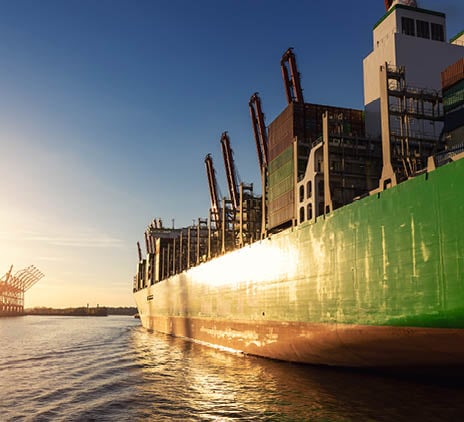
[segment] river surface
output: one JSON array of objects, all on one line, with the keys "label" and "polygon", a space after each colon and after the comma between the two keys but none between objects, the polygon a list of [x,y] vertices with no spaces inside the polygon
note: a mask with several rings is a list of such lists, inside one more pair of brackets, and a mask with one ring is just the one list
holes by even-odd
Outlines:
[{"label": "river surface", "polygon": [[185,340],[145,331],[138,320],[126,316],[92,317],[25,316],[0,319],[0,421],[307,421],[462,421],[464,416],[464,384],[401,378],[383,375],[291,364],[222,351]]}]

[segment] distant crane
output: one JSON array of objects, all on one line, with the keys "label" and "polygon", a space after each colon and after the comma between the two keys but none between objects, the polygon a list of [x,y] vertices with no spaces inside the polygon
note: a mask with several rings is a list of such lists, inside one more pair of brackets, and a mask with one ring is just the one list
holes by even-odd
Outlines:
[{"label": "distant crane", "polygon": [[212,219],[215,224],[216,229],[221,229],[221,208],[219,204],[218,186],[215,171],[211,154],[207,154],[205,158],[205,163],[207,175],[210,194],[211,204],[211,211]]},{"label": "distant crane", "polygon": [[287,104],[296,103],[304,103],[303,93],[301,87],[300,78],[300,74],[298,73],[295,54],[293,52],[293,48],[289,48],[283,55],[281,61],[281,65],[282,75],[284,83],[287,100]]},{"label": "distant crane", "polygon": [[11,266],[9,271],[0,280],[0,315],[14,315],[24,313],[24,293],[45,275],[34,266],[30,265],[29,267],[19,270],[13,276],[12,273],[13,266]]},{"label": "distant crane", "polygon": [[24,269],[17,271],[14,276],[11,276],[11,268],[10,270],[8,279],[5,281],[11,286],[13,286],[24,291],[28,290],[34,284],[41,278],[44,276],[37,268],[32,265]]},{"label": "distant crane", "polygon": [[232,201],[232,206],[234,210],[237,210],[240,206],[239,187],[238,189],[239,183],[237,173],[233,157],[233,152],[230,145],[230,139],[227,132],[223,132],[220,140],[222,149],[225,168],[227,182],[231,201]]}]

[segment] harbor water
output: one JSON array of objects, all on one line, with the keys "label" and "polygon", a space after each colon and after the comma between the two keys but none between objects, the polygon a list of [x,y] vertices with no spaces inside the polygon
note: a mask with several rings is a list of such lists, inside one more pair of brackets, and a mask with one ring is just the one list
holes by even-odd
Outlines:
[{"label": "harbor water", "polygon": [[386,375],[291,364],[223,351],[182,339],[145,331],[138,320],[124,316],[96,317],[25,316],[0,319],[0,421],[7,421],[318,421],[461,421],[464,414],[464,382],[393,377]]}]

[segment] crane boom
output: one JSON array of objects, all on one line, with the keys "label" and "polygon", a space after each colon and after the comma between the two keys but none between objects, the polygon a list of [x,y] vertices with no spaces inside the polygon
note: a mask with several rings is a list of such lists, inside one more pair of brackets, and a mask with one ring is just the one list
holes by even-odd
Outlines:
[{"label": "crane boom", "polygon": [[252,122],[253,131],[256,145],[259,163],[261,172],[267,167],[268,163],[268,141],[266,128],[264,122],[264,115],[262,111],[261,102],[260,98],[256,92],[251,97],[249,103],[250,114]]},{"label": "crane boom", "polygon": [[5,281],[8,285],[10,279],[13,268],[13,265],[11,265],[9,270],[7,274],[5,276]]},{"label": "crane boom", "polygon": [[207,154],[205,158],[205,163],[207,175],[210,194],[211,204],[211,209],[212,217],[218,229],[221,227],[221,211],[219,203],[218,188],[213,162],[211,154]]},{"label": "crane boom", "polygon": [[238,180],[237,173],[233,157],[233,152],[230,145],[230,139],[227,132],[223,132],[220,140],[222,149],[227,180],[230,197],[234,209],[238,209],[240,205],[239,204],[239,195]]},{"label": "crane boom", "polygon": [[145,239],[146,251],[147,254],[150,253],[150,248],[148,234],[146,230],[144,234],[145,235]]},{"label": "crane boom", "polygon": [[292,48],[289,48],[283,55],[281,61],[281,67],[283,80],[284,82],[287,99],[288,104],[292,103],[304,103],[303,95],[300,82],[300,75],[297,69],[296,58]]},{"label": "crane boom", "polygon": [[39,270],[35,269],[33,269],[35,270],[26,276],[22,277],[21,281],[24,291],[28,290],[33,285],[41,278],[43,277]]},{"label": "crane boom", "polygon": [[13,287],[22,291],[23,292],[29,289],[33,285],[40,279],[44,276],[35,266],[31,265],[28,267],[23,269],[16,272],[15,275],[9,277],[9,284]]}]

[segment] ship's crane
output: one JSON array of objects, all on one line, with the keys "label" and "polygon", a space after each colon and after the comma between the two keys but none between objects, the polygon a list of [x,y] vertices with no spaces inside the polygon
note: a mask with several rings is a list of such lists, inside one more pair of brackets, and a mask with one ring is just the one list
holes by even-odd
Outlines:
[{"label": "ship's crane", "polygon": [[210,193],[211,205],[211,209],[212,219],[214,222],[217,229],[221,229],[221,208],[219,204],[218,186],[215,172],[212,158],[211,154],[207,154],[205,158],[205,163]]},{"label": "ship's crane", "polygon": [[295,55],[292,48],[289,48],[283,55],[281,61],[281,67],[283,80],[284,82],[287,99],[288,104],[293,103],[304,103],[303,95],[300,82],[300,74],[298,73]]},{"label": "ship's crane", "polygon": [[268,140],[266,127],[264,121],[264,116],[261,105],[261,101],[258,93],[254,93],[251,97],[249,103],[250,114],[252,122],[253,131],[256,145],[259,163],[261,175],[262,189],[261,212],[261,237],[264,238],[266,231],[266,220],[267,212],[266,208],[267,194],[267,169],[269,160],[268,149]]},{"label": "ship's crane", "polygon": [[233,157],[233,152],[230,145],[230,139],[227,132],[223,132],[220,140],[221,144],[228,186],[231,201],[234,209],[237,210],[240,206],[239,190],[238,186],[239,186],[237,173]]},{"label": "ship's crane", "polygon": [[384,2],[387,12],[395,3],[404,5],[412,7],[417,7],[417,3],[416,0],[384,0]]},{"label": "ship's crane", "polygon": [[261,102],[260,98],[256,92],[251,97],[249,103],[250,114],[252,123],[253,130],[261,173],[263,173],[268,164],[268,141],[266,128],[264,122],[264,115],[262,111]]},{"label": "ship's crane", "polygon": [[151,247],[150,249],[150,244],[149,235],[146,230],[144,234],[145,235],[145,239],[146,251],[147,254],[150,253]]},{"label": "ship's crane", "polygon": [[156,249],[155,240],[153,233],[155,231],[162,228],[162,224],[160,219],[158,219],[154,218],[151,223],[147,226],[147,228],[145,232],[145,237],[147,248],[147,253],[154,254]]}]

